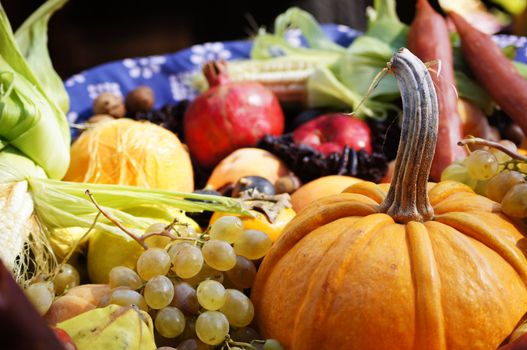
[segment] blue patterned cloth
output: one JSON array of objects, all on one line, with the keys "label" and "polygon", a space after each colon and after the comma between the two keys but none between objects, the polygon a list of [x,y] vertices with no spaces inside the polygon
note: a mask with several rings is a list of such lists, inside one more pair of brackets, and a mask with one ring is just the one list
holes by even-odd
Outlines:
[{"label": "blue patterned cloth", "polygon": [[[164,105],[195,97],[197,92],[191,85],[189,78],[207,61],[213,59],[224,59],[228,60],[248,58],[251,50],[251,41],[231,41],[229,42],[218,42],[196,45],[172,54],[135,58],[130,58],[101,65],[74,75],[64,82],[71,101],[70,111],[67,116],[70,123],[82,123],[92,115],[92,104],[97,95],[103,92],[111,92],[124,96],[131,90],[140,85],[148,85],[153,89],[156,97],[155,109]],[[334,42],[346,47],[361,33],[344,25],[327,24],[322,26],[325,32]],[[511,45],[517,47],[516,60],[527,63],[527,38],[503,35],[499,35],[494,37],[499,46],[503,47]],[[287,31],[286,38],[293,46],[305,46],[306,44],[299,30],[294,29]]]}]

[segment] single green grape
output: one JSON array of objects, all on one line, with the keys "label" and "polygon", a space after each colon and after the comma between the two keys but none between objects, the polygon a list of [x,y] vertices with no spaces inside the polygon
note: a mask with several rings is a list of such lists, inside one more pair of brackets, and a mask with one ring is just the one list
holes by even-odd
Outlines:
[{"label": "single green grape", "polygon": [[[157,235],[153,235],[145,239],[145,244],[151,248],[155,247],[160,248],[164,248],[172,241],[169,237]],[[151,224],[145,231],[144,234],[146,235],[154,233],[160,233],[164,231],[167,226],[168,225],[164,223],[159,222]]]},{"label": "single green grape", "polygon": [[247,259],[254,260],[259,259],[266,255],[271,248],[272,242],[268,235],[263,232],[259,230],[251,230],[245,230],[243,235],[234,243],[234,249],[236,254],[246,257]]},{"label": "single green grape", "polygon": [[221,308],[224,304],[226,299],[226,292],[224,286],[220,283],[214,280],[205,280],[198,285],[197,292],[197,298],[200,305],[204,308],[208,310],[217,310]]},{"label": "single green grape", "polygon": [[468,171],[467,167],[461,163],[454,162],[448,166],[444,169],[441,175],[441,181],[454,181],[462,183],[474,189],[478,182],[476,179],[472,178]]},{"label": "single green grape", "polygon": [[[497,149],[491,147],[490,151],[496,158],[500,164],[511,160],[512,158],[505,153]],[[504,146],[504,147],[513,152],[517,152],[517,147],[515,143],[509,140],[501,140],[498,142]]]},{"label": "single green grape", "polygon": [[40,315],[46,314],[53,302],[55,295],[52,282],[37,282],[32,284],[25,289],[25,293],[27,297],[31,303],[36,309]]},{"label": "single green grape", "polygon": [[199,273],[203,266],[204,260],[202,252],[197,246],[190,245],[186,245],[179,250],[175,256],[172,269],[177,275],[179,277],[184,279],[191,278],[195,276]]},{"label": "single green grape", "polygon": [[143,284],[143,282],[139,275],[133,270],[127,267],[123,266],[116,266],[110,270],[109,277],[109,285],[112,290],[119,287],[123,287],[135,290],[139,289]]},{"label": "single green grape", "polygon": [[136,264],[136,268],[137,272],[142,279],[146,281],[155,276],[160,275],[166,275],[170,268],[170,257],[167,252],[163,249],[159,248],[149,248],[142,253],[139,257]]},{"label": "single green grape", "polygon": [[155,327],[158,332],[162,336],[166,338],[174,338],[178,336],[183,333],[186,324],[186,320],[184,314],[180,310],[175,307],[165,307],[158,312],[155,318]]},{"label": "single green grape", "polygon": [[469,174],[473,178],[477,180],[487,180],[494,176],[498,171],[499,165],[498,161],[494,155],[490,152],[486,150],[475,150],[467,156],[463,162],[466,166]]},{"label": "single green grape", "polygon": [[173,299],[174,293],[174,288],[172,282],[168,277],[161,275],[151,278],[146,284],[144,288],[143,293],[147,305],[153,309],[160,309],[165,307],[169,305]]},{"label": "single green grape", "polygon": [[123,306],[135,305],[141,309],[141,310],[148,311],[148,307],[143,296],[139,293],[134,290],[126,289],[117,289],[112,292],[109,300],[109,304],[113,304]]},{"label": "single green grape", "polygon": [[243,232],[243,224],[240,218],[235,216],[223,216],[218,219],[210,226],[210,230],[209,234],[212,239],[225,241],[229,243],[234,243]]},{"label": "single green grape", "polygon": [[204,343],[210,345],[217,345],[223,342],[229,333],[229,323],[226,317],[223,313],[216,311],[206,311],[199,315],[196,321],[195,327],[198,338]]},{"label": "single green grape", "polygon": [[225,241],[212,239],[205,242],[202,248],[203,257],[206,263],[213,268],[219,271],[226,271],[231,269],[235,266],[236,262],[236,254],[233,248],[230,244]]},{"label": "single green grape", "polygon": [[284,350],[283,346],[282,346],[278,340],[274,339],[267,339],[264,344],[263,346],[263,350]]},{"label": "single green grape", "polygon": [[527,218],[527,184],[523,183],[514,186],[507,192],[503,198],[501,203],[502,207],[502,211],[509,216],[517,218]]},{"label": "single green grape", "polygon": [[239,291],[235,289],[227,289],[225,292],[225,301],[223,305],[219,310],[226,316],[228,320],[230,325],[234,327],[244,327],[250,324],[253,319],[254,315],[254,309],[253,305],[251,301],[246,295]]},{"label": "single green grape", "polygon": [[175,263],[175,259],[180,250],[185,247],[192,246],[194,245],[189,242],[185,242],[187,241],[183,242],[178,242],[170,246],[169,250],[168,248],[168,253],[170,257],[172,264],[174,264]]},{"label": "single green grape", "polygon": [[54,276],[53,281],[54,289],[56,295],[60,295],[69,289],[79,285],[80,283],[80,277],[78,271],[72,265],[68,264],[64,264],[60,269],[58,273]]},{"label": "single green grape", "polygon": [[508,170],[504,170],[493,177],[489,180],[486,186],[486,196],[491,199],[497,202],[501,202],[506,193],[514,186],[525,182],[525,178],[520,172]]}]

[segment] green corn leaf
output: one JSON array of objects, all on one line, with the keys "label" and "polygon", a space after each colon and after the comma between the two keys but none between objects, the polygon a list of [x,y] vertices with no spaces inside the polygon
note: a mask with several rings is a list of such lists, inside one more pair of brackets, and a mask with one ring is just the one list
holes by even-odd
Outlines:
[{"label": "green corn leaf", "polygon": [[15,39],[19,49],[26,59],[28,64],[44,89],[50,96],[60,107],[65,114],[69,109],[69,97],[65,89],[61,79],[54,69],[48,51],[48,38],[47,33],[49,20],[53,13],[63,7],[69,0],[51,0],[46,2],[31,15],[18,29],[15,33]]},{"label": "green corn leaf", "polygon": [[[39,167],[43,169],[48,177],[58,179],[62,178],[67,170],[69,163],[70,132],[68,123],[64,113],[47,93],[21,52],[18,48],[9,22],[5,12],[0,4],[0,139],[4,146],[9,145],[27,157]],[[21,180],[33,175],[25,172],[29,168],[24,166],[18,167],[18,163],[7,163],[0,166],[6,168],[11,167],[11,178],[17,173],[17,179]]]}]

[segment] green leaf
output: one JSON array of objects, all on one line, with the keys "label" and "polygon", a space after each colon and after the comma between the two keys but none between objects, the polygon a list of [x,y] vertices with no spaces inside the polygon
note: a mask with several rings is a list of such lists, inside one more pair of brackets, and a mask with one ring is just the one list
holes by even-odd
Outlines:
[{"label": "green leaf", "polygon": [[315,18],[309,13],[296,7],[292,7],[282,14],[281,14],[276,18],[274,27],[275,35],[282,37],[284,36],[287,29],[292,28],[296,28],[300,29],[307,41],[310,48],[331,51],[342,52],[344,48],[330,40],[325,34]]},{"label": "green leaf", "polygon": [[504,9],[513,14],[518,15],[524,12],[527,7],[527,0],[490,0],[493,2],[499,5],[501,5]]},{"label": "green leaf", "polygon": [[[361,36],[351,45],[336,66],[335,70],[338,78],[342,83],[350,89],[363,96],[367,93],[371,84],[376,76],[382,69],[386,68],[387,64],[394,52],[390,45],[376,38],[367,36]],[[393,76],[386,76],[380,84],[371,93],[370,98],[375,98],[386,101],[391,101],[397,99],[400,95],[396,81]]]},{"label": "green leaf", "polygon": [[0,153],[0,182],[1,184],[19,181],[24,178],[30,176],[34,178],[46,177],[44,170],[15,148],[8,146],[3,148]]},{"label": "green leaf", "polygon": [[508,59],[512,60],[515,58],[517,49],[516,46],[512,45],[509,45],[502,48],[503,55],[504,54]]},{"label": "green leaf", "polygon": [[[37,214],[42,223],[50,230],[59,228],[78,227],[89,228],[99,211],[84,192],[89,189],[99,205],[116,218],[128,228],[142,230],[160,218],[173,218],[176,208],[187,212],[218,211],[252,216],[242,202],[236,199],[226,197],[166,190],[150,189],[132,186],[77,183],[32,177],[28,179]],[[105,218],[101,218],[96,227],[119,234],[119,229],[115,227]],[[194,202],[188,199],[200,200]]]},{"label": "green leaf", "polygon": [[492,99],[486,92],[483,88],[471,79],[464,73],[461,71],[455,71],[455,78],[457,87],[458,95],[463,98],[469,100],[481,108],[486,114],[490,114],[494,108],[494,103]]},{"label": "green leaf", "polygon": [[19,28],[15,33],[15,39],[19,49],[26,59],[29,66],[44,89],[49,95],[60,107],[65,114],[69,109],[69,97],[60,78],[54,69],[50,58],[47,45],[48,39],[47,33],[49,20],[53,13],[63,7],[69,0],[51,0],[46,2],[31,15]]},{"label": "green leaf", "polygon": [[298,47],[294,47],[283,38],[284,37],[265,33],[260,33],[255,39],[251,51],[251,58],[256,59],[274,59],[282,57],[295,58],[300,58],[307,61],[319,61],[322,63],[331,63],[337,60],[341,55],[344,50],[337,52],[320,49]]},{"label": "green leaf", "polygon": [[[15,148],[44,170],[49,177],[59,179],[63,177],[67,170],[69,163],[70,132],[68,123],[64,113],[48,95],[17,46],[11,27],[4,10],[0,4],[0,136],[4,144],[8,144]],[[30,172],[24,176],[22,171],[11,171],[20,175],[19,181],[32,174]],[[17,163],[11,164],[5,163],[0,165],[6,168],[10,166],[16,167]],[[23,171],[29,167],[21,167]]]},{"label": "green leaf", "polygon": [[369,10],[369,23],[365,35],[379,40],[389,45],[394,52],[400,48],[405,46],[407,41],[408,26],[400,21],[396,11],[396,2],[393,0],[374,0],[374,10]]}]

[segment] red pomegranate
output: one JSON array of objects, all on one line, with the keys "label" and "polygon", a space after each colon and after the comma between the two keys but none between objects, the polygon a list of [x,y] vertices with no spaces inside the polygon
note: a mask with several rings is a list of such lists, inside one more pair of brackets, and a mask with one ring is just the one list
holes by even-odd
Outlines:
[{"label": "red pomegranate", "polygon": [[261,84],[253,82],[230,82],[224,62],[211,61],[203,67],[203,72],[209,83],[209,89],[194,100],[189,106],[184,117],[184,129],[186,142],[189,148],[191,155],[199,165],[207,169],[211,169],[225,157],[238,148],[247,147],[254,147],[258,141],[266,134],[279,135],[284,131],[284,116],[280,105],[275,95]]}]

